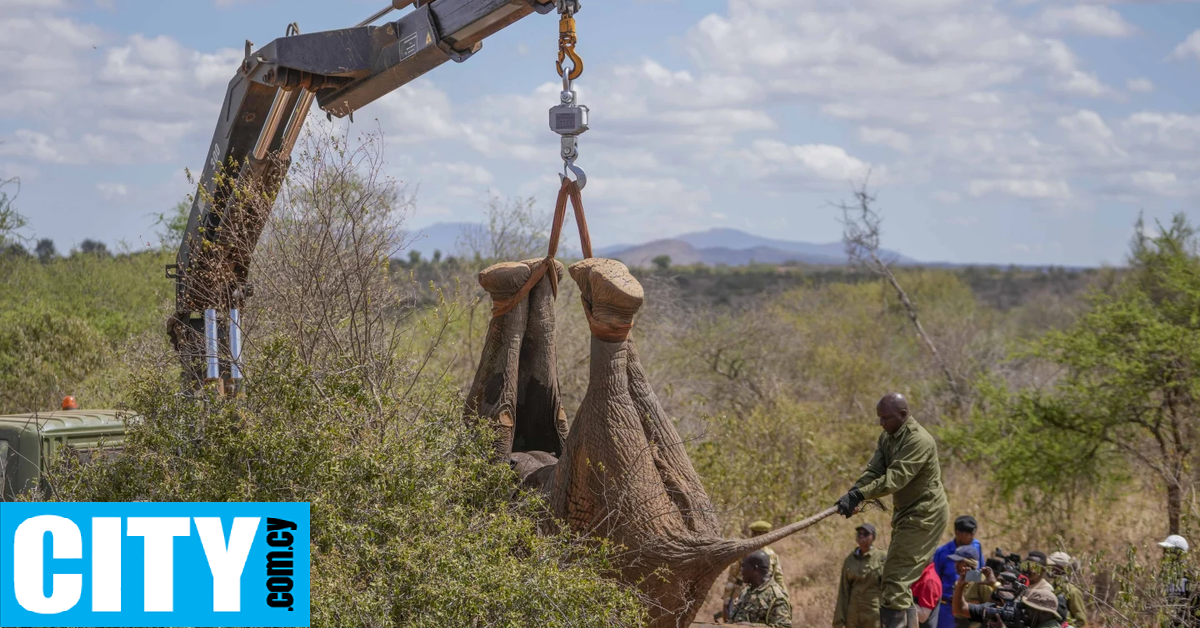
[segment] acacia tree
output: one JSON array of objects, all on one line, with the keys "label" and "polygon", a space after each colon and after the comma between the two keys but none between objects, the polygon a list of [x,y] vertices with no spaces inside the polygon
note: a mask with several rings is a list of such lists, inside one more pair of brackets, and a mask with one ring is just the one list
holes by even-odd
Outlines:
[{"label": "acacia tree", "polygon": [[1183,495],[1190,482],[1189,470],[1200,435],[1200,260],[1195,233],[1183,214],[1177,214],[1168,228],[1159,224],[1158,235],[1148,236],[1140,219],[1133,239],[1128,276],[1110,291],[1093,295],[1092,310],[1068,329],[1050,333],[1035,344],[1027,354],[1062,366],[1064,375],[1047,391],[1025,391],[1015,405],[1047,428],[1052,439],[1055,431],[1097,445],[1078,455],[1099,456],[1117,454],[1155,474],[1165,484],[1169,533],[1179,533]]},{"label": "acacia tree", "polygon": [[922,324],[916,307],[892,271],[880,248],[882,218],[874,207],[876,197],[868,191],[869,177],[860,185],[853,186],[854,201],[850,203],[841,202],[834,205],[842,212],[843,236],[844,249],[851,262],[862,266],[884,279],[895,291],[918,336],[926,346],[935,362],[945,378],[956,405],[961,409],[964,403],[963,392],[948,363]]}]

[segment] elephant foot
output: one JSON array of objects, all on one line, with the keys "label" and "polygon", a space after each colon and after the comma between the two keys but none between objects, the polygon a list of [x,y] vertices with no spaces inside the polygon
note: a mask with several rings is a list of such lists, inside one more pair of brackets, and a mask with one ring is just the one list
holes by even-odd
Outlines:
[{"label": "elephant foot", "polygon": [[495,302],[503,301],[511,298],[517,294],[528,280],[533,272],[529,264],[516,262],[503,262],[491,266],[480,272],[478,276],[479,283]]},{"label": "elephant foot", "polygon": [[644,302],[644,290],[625,265],[615,260],[591,258],[573,264],[570,268],[570,274],[579,286],[593,334],[605,341],[613,342],[622,341],[627,337],[635,316]]}]

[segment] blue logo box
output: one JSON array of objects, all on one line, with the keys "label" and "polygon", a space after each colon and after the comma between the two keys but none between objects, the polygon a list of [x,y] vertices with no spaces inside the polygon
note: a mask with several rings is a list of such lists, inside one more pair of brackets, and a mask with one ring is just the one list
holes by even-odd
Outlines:
[{"label": "blue logo box", "polygon": [[246,626],[307,628],[310,624],[310,512],[308,503],[0,503],[0,627],[227,627]]}]

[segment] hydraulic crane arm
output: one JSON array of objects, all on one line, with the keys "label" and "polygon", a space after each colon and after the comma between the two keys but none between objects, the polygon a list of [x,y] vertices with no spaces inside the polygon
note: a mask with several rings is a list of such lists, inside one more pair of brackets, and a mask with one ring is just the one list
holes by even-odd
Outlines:
[{"label": "hydraulic crane arm", "polygon": [[[251,289],[247,282],[250,261],[268,214],[290,164],[290,156],[314,99],[329,116],[345,117],[446,62],[462,62],[479,51],[485,38],[534,12],[545,14],[556,9],[556,0],[393,0],[391,5],[354,28],[304,34],[289,26],[288,34],[255,51],[247,41],[245,58],[228,87],[175,264],[168,266],[167,276],[176,281],[176,311],[167,324],[170,337],[183,362],[185,379],[195,383],[203,381],[237,384],[240,380],[241,334],[239,312]],[[415,7],[396,21],[377,26],[371,25],[392,10]],[[246,203],[245,189],[252,189],[268,202]]]}]

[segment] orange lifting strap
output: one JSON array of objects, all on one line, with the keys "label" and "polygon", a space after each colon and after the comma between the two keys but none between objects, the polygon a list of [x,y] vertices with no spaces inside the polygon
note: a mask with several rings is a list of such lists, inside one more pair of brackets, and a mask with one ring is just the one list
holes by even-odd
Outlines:
[{"label": "orange lifting strap", "polygon": [[[504,316],[525,299],[534,286],[546,275],[553,265],[566,216],[566,207],[569,200],[573,208],[579,231],[582,251],[585,259],[593,258],[592,247],[580,192],[577,183],[565,176],[557,200],[549,243],[548,253],[519,291],[511,298],[493,302],[492,317]],[[591,304],[581,297],[588,322],[593,335],[606,342],[621,342],[627,339],[632,329],[632,324],[611,324],[598,321],[593,317]],[[558,277],[556,272],[549,273],[553,293],[557,298],[558,288]]]},{"label": "orange lifting strap", "polygon": [[[553,265],[566,215],[566,206],[569,199],[573,207],[580,236],[582,251],[585,259],[592,257],[592,248],[580,192],[576,182],[564,176],[555,208],[547,256],[543,260],[520,290],[512,298],[494,302],[492,313],[495,318],[508,313],[527,297],[529,293]],[[558,288],[557,284],[558,280],[557,273],[551,272],[550,277],[553,293],[557,297]]]}]

